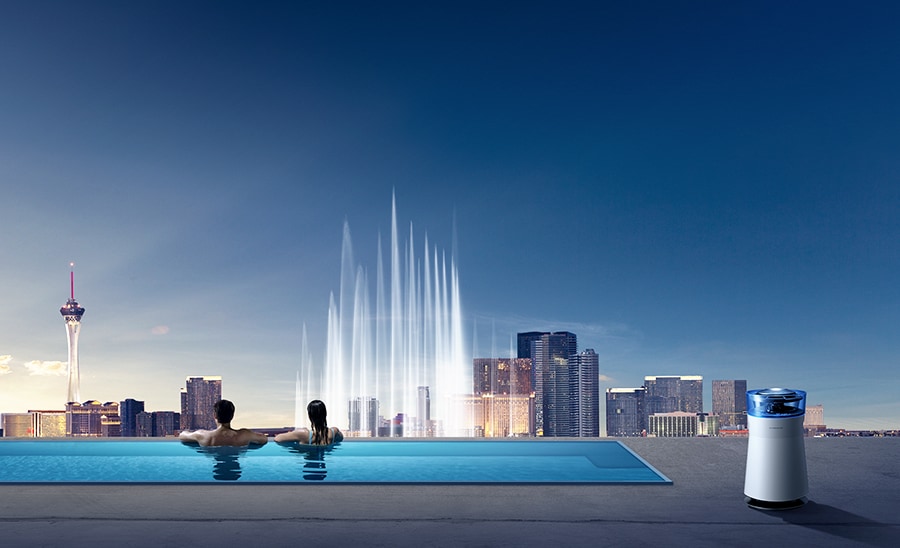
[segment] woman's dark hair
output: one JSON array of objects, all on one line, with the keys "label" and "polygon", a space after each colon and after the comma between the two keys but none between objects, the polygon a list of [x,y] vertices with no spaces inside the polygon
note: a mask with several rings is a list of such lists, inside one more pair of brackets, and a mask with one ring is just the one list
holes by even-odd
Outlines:
[{"label": "woman's dark hair", "polygon": [[307,409],[309,418],[312,424],[312,435],[311,444],[318,445],[327,444],[328,440],[327,429],[327,423],[326,419],[327,413],[325,404],[320,400],[313,400],[308,405]]}]

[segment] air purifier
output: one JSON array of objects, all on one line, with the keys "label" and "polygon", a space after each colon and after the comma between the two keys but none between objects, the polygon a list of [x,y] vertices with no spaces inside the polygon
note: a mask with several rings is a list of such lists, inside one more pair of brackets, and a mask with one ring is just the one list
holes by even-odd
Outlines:
[{"label": "air purifier", "polygon": [[744,491],[747,504],[756,509],[777,510],[798,508],[807,502],[808,484],[803,425],[805,413],[806,391],[780,388],[767,388],[747,391],[747,417],[749,434]]}]

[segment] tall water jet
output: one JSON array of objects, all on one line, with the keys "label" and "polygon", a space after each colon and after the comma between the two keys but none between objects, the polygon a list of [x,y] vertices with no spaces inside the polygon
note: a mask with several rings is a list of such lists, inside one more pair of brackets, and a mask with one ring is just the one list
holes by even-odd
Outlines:
[{"label": "tall water jet", "polygon": [[[302,330],[301,353],[301,367],[296,376],[294,424],[297,427],[308,424],[308,415],[306,407],[311,398],[308,398],[309,392],[308,388],[314,386],[320,386],[321,384],[313,375],[313,363],[309,348],[306,326],[304,325]],[[301,371],[304,373],[301,378]]]},{"label": "tall water jet", "polygon": [[[346,221],[343,230],[340,286],[337,300],[332,292],[329,302],[325,361],[318,368],[304,355],[298,375],[297,396],[302,403],[319,397],[328,403],[330,423],[359,436],[388,435],[410,437],[471,435],[473,422],[464,397],[472,391],[472,372],[462,332],[462,311],[456,262],[434,247],[430,247],[426,235],[421,258],[417,256],[413,227],[410,223],[408,240],[401,244],[397,222],[396,199],[392,198],[391,242],[389,252],[390,270],[385,277],[381,237],[377,241],[377,259],[374,286],[364,266],[355,263],[349,225]],[[378,415],[391,422],[389,428],[379,428]]]}]

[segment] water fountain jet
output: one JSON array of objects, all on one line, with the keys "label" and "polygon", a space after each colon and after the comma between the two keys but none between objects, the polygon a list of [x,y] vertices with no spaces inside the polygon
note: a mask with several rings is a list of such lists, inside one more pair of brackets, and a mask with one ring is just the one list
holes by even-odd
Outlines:
[{"label": "water fountain jet", "polygon": [[[355,263],[349,225],[345,220],[342,243],[340,287],[337,300],[332,292],[329,303],[325,360],[318,368],[308,357],[304,330],[303,357],[297,383],[296,425],[305,425],[305,402],[316,398],[325,400],[329,407],[329,423],[361,436],[379,435],[372,414],[377,413],[392,422],[394,417],[403,416],[403,437],[470,436],[473,422],[465,403],[472,386],[472,372],[462,331],[462,310],[456,261],[430,245],[426,235],[421,261],[416,255],[413,227],[410,223],[408,241],[401,245],[398,231],[396,200],[392,198],[392,212],[389,280],[385,278],[381,238],[377,242],[376,280],[374,284],[375,306],[371,306],[369,277],[364,267]],[[435,405],[429,422],[425,408],[425,394]],[[381,433],[393,436],[402,434],[393,426]]]}]

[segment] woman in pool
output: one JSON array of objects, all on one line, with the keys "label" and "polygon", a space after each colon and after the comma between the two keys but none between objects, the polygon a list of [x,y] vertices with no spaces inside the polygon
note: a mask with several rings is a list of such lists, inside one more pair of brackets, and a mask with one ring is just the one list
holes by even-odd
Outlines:
[{"label": "woman in pool", "polygon": [[276,435],[275,442],[297,442],[302,444],[315,445],[329,445],[343,441],[343,435],[339,429],[335,427],[328,427],[326,419],[327,412],[325,404],[319,400],[313,400],[308,405],[307,409],[312,429],[304,428],[299,428],[293,431]]}]

